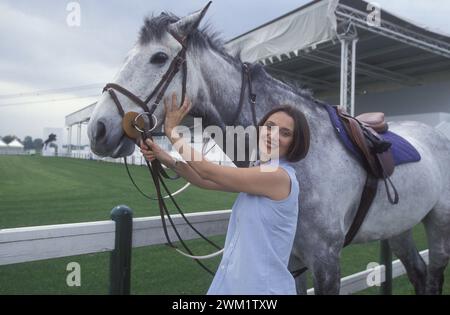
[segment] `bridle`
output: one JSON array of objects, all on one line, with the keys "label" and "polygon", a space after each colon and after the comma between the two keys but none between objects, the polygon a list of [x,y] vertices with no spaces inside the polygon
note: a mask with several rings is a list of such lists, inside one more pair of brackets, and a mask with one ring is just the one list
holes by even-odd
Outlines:
[{"label": "bridle", "polygon": [[[146,160],[147,166],[156,190],[157,198],[152,197],[146,194],[139,188],[131,175],[126,159],[124,157],[124,162],[127,173],[132,183],[143,196],[149,199],[158,201],[160,213],[163,229],[168,245],[181,254],[193,259],[204,269],[209,273],[213,275],[215,274],[199,260],[206,259],[214,257],[221,254],[225,250],[209,239],[196,229],[188,220],[168,189],[163,179],[176,179],[180,176],[170,177],[164,170],[160,162],[156,159],[150,163]],[[121,85],[114,83],[107,83],[102,92],[108,92],[114,102],[119,113],[122,118],[122,124],[126,135],[131,138],[137,140],[139,139],[144,140],[148,138],[152,139],[156,134],[154,130],[157,124],[157,120],[154,114],[162,99],[167,89],[173,80],[176,74],[182,70],[182,95],[180,106],[184,103],[186,95],[187,73],[186,55],[190,34],[182,38],[178,36],[173,32],[169,33],[181,44],[182,48],[171,62],[167,70],[161,78],[157,85],[145,100],[143,100]],[[181,237],[174,223],[168,210],[161,192],[161,186],[163,187],[167,195],[171,200],[184,220],[198,235],[217,249],[218,251],[208,255],[200,256],[194,255],[193,253]],[[256,106],[256,96],[252,91],[250,70],[251,65],[247,63],[242,63],[242,78],[241,89],[238,108],[233,118],[232,125],[236,122],[243,108],[245,97],[245,93],[246,85],[248,85],[248,97],[251,107],[253,124],[257,126],[255,104]],[[117,92],[125,96],[141,108],[145,112],[139,114],[134,112],[128,112],[126,113],[117,95]],[[174,245],[169,236],[166,223],[165,215],[169,221],[172,228],[185,251],[185,252]],[[195,30],[210,4],[210,3],[203,9],[196,25],[191,29]],[[149,108],[150,100],[152,102]],[[186,186],[177,192],[183,190]]]},{"label": "bridle", "polygon": [[[113,100],[122,118],[125,118],[125,111],[117,96],[116,91],[119,92],[128,98],[134,103],[143,109],[146,114],[150,117],[155,117],[155,123],[151,119],[150,126],[150,130],[153,130],[156,125],[156,117],[154,116],[154,112],[160,103],[167,89],[175,76],[180,70],[182,67],[182,96],[180,106],[182,105],[185,99],[186,92],[187,70],[186,60],[187,42],[187,37],[180,38],[171,31],[171,35],[180,43],[182,47],[178,54],[174,57],[167,70],[153,90],[145,100],[142,100],[137,96],[119,84],[113,83],[107,83],[103,89],[103,92],[107,91]],[[156,96],[150,108],[148,105],[155,96]]]}]

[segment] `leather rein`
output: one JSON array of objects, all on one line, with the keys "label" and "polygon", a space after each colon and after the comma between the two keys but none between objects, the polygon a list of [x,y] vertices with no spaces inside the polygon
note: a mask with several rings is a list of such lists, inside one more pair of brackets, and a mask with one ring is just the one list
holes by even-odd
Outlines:
[{"label": "leather rein", "polygon": [[[173,197],[173,195],[186,188],[189,184],[173,194],[169,190],[162,177],[173,180],[181,176],[170,177],[165,171],[157,159],[151,162],[145,161],[156,190],[157,199],[145,193],[138,186],[131,175],[125,156],[124,162],[128,176],[135,187],[145,198],[158,201],[161,220],[167,244],[181,254],[193,259],[204,269],[213,276],[215,274],[207,267],[200,260],[214,257],[221,254],[224,249],[206,237],[191,224]],[[102,92],[108,92],[113,100],[122,119],[122,124],[126,135],[137,142],[140,140],[144,141],[148,138],[152,139],[158,133],[152,132],[158,123],[154,113],[161,101],[167,89],[177,73],[182,69],[182,95],[180,106],[184,103],[186,94],[187,76],[187,70],[186,57],[188,36],[180,38],[171,32],[171,35],[181,44],[182,48],[171,62],[167,70],[149,96],[143,100],[119,84],[113,83],[107,83]],[[164,200],[168,195],[177,210],[189,227],[218,251],[209,255],[199,256],[195,255],[183,240],[178,231],[171,217]],[[248,85],[248,97],[252,112],[252,119],[255,126],[257,126],[255,104],[256,106],[256,96],[252,90],[250,68],[251,65],[247,63],[242,63],[242,77],[241,89],[238,108],[231,123],[234,124],[242,111],[244,103],[246,86]],[[143,113],[125,112],[121,103],[117,95],[117,92],[125,96],[138,106],[142,108]],[[185,251],[178,248],[172,241],[169,236],[165,216],[166,216],[178,240],[181,244]],[[167,195],[163,198],[162,187]],[[153,98],[154,100],[149,108],[148,105]]]}]

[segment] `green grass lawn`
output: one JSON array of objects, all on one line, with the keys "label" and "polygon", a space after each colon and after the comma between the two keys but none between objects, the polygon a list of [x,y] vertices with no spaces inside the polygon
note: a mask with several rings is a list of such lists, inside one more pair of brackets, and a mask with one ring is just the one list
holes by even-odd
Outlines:
[{"label": "green grass lawn", "polygon": [[[6,228],[52,224],[105,220],[109,219],[109,211],[118,204],[125,204],[132,208],[136,217],[160,215],[157,201],[148,200],[141,196],[132,185],[122,164],[66,158],[47,158],[36,156],[0,156],[0,228]],[[177,196],[177,201],[186,212],[226,209],[230,209],[236,195],[231,193],[207,191],[191,186],[188,191]],[[145,167],[130,166],[134,178],[137,183],[145,192],[155,195],[149,173]],[[183,179],[175,182],[166,181],[172,192],[185,184]],[[209,200],[204,201],[207,195]],[[174,207],[168,202],[169,207]]]},{"label": "green grass lawn", "polygon": [[[159,215],[156,201],[150,201],[139,195],[129,181],[123,165],[103,162],[61,158],[44,158],[36,156],[0,156],[0,228],[4,228],[103,220],[109,219],[110,209],[119,204],[126,204],[133,209],[135,217]],[[109,252],[3,266],[0,266],[0,294],[107,294],[109,277]],[[132,266],[132,294],[204,294],[208,288],[212,278],[193,262],[164,245],[133,249]],[[201,190],[192,186],[176,198],[185,212],[230,209],[237,194]],[[343,251],[341,264],[343,276],[364,270],[369,262],[378,261],[379,252],[377,243],[350,246]],[[81,267],[81,287],[67,287],[66,282],[67,274],[66,267],[69,262],[78,262]],[[149,193],[153,193],[147,171],[144,167],[132,166],[132,172],[140,187],[144,187]],[[413,289],[404,275],[394,281],[394,294],[413,294]],[[214,249],[200,240],[188,241],[196,254],[206,254]],[[419,249],[427,248],[423,229],[420,225],[415,231],[415,236]],[[446,269],[445,295],[450,293],[450,268]],[[183,181],[167,182],[172,191],[184,185]],[[218,257],[206,263],[213,269],[217,267],[220,258]],[[378,288],[371,288],[359,294],[378,294]],[[213,237],[212,239],[223,245],[224,236]]]}]

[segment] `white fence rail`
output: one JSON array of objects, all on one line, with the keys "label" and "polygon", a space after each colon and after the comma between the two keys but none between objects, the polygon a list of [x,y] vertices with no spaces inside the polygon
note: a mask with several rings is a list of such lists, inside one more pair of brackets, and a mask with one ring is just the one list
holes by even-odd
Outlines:
[{"label": "white fence rail", "polygon": [[[6,229],[0,230],[0,266],[5,265],[84,254],[110,251],[114,250],[115,238],[115,221],[98,221],[93,222],[40,226]],[[132,247],[138,247],[162,244],[166,243],[161,221],[159,216],[139,218],[133,219]],[[185,214],[189,221],[206,236],[222,235],[226,233],[231,210],[218,210],[214,211]],[[380,282],[385,280],[385,267],[381,265],[376,268],[368,269],[341,279],[341,294],[351,294],[365,289],[371,286],[368,279],[378,272]],[[188,225],[180,215],[172,215],[173,220],[182,238],[186,240],[195,239],[199,237]],[[393,279],[406,273],[400,260],[394,260],[393,265]],[[169,236],[176,241],[176,235],[168,224]],[[420,253],[428,264],[428,249]],[[307,294],[314,294],[314,289],[309,289]]]},{"label": "white fence rail", "polygon": [[[111,221],[92,222],[16,228],[0,230],[0,265],[4,265],[39,260],[72,256],[76,255],[109,251],[114,250],[115,238],[115,223]],[[139,247],[152,245],[163,244],[167,242],[164,235],[160,216],[153,217],[137,218],[133,220],[133,233],[132,237],[133,247]],[[195,213],[187,213],[186,216],[193,225],[206,236],[221,235],[225,234],[230,216],[231,210],[214,211]],[[197,234],[189,227],[180,215],[173,215],[172,218],[182,238],[186,240],[198,238]],[[167,220],[169,235],[176,242],[176,236]]]}]

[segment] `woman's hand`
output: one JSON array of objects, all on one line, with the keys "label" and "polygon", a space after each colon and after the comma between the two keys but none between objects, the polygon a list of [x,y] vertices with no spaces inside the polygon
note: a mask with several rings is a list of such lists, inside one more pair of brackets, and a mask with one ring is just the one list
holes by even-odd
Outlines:
[{"label": "woman's hand", "polygon": [[177,97],[176,93],[172,93],[172,100],[170,105],[169,101],[166,97],[164,100],[165,114],[164,131],[167,137],[170,137],[172,131],[175,127],[179,125],[183,118],[184,118],[191,108],[191,103],[187,96],[181,107],[177,108]]},{"label": "woman's hand", "polygon": [[144,144],[141,139],[140,146],[140,150],[143,155],[144,155],[145,159],[151,162],[155,159],[157,159],[163,164],[169,167],[173,166],[174,162],[174,159],[165,151],[154,142],[149,139],[146,139],[145,144]]}]

